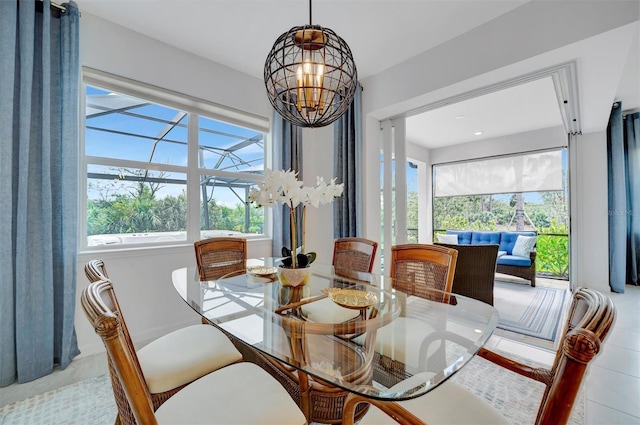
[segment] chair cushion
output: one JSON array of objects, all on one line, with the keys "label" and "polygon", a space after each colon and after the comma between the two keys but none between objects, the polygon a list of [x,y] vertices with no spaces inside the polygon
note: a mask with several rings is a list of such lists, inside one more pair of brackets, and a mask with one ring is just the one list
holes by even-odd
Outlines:
[{"label": "chair cushion", "polygon": [[499,250],[502,251],[506,251],[508,255],[513,255],[513,249],[517,240],[518,236],[522,235],[525,236],[534,236],[537,234],[534,232],[511,232],[505,231],[501,233],[500,243]]},{"label": "chair cushion", "polygon": [[360,310],[343,308],[336,304],[328,298],[326,298],[302,306],[301,309],[303,316],[310,321],[322,323],[340,323],[348,321],[357,317],[360,315]]},{"label": "chair cushion", "polygon": [[269,374],[253,363],[244,362],[228,366],[195,381],[174,395],[158,408],[155,413],[159,424],[306,424],[306,418],[284,388]]},{"label": "chair cushion", "polygon": [[[400,405],[430,425],[442,424],[451,425],[458,424],[462,425],[475,424],[482,425],[507,424],[511,423],[490,405],[467,389],[449,379],[438,387],[422,396],[406,401],[399,402]],[[371,406],[368,412],[359,423],[360,425],[371,424],[396,424],[391,418],[376,407]]]},{"label": "chair cushion", "polygon": [[529,257],[523,257],[511,255],[501,255],[497,260],[497,264],[499,265],[522,266],[527,267],[531,266],[531,261]]},{"label": "chair cushion", "polygon": [[448,230],[446,230],[446,234],[454,234],[458,235],[458,244],[470,244],[471,242],[472,236],[472,232],[470,231]]},{"label": "chair cushion", "polygon": [[151,393],[157,394],[174,389],[222,367],[242,360],[242,356],[227,336],[218,329],[211,325],[199,324],[176,330],[159,338],[140,349],[137,353],[141,367]]},{"label": "chair cushion", "polygon": [[501,233],[492,231],[473,231],[471,239],[471,244],[475,245],[496,244],[500,244]]}]

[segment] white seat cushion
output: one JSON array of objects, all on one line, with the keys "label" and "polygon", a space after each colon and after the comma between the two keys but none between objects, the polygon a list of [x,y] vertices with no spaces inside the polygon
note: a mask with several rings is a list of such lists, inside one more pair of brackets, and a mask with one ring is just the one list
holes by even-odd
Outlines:
[{"label": "white seat cushion", "polygon": [[242,360],[242,356],[227,336],[218,329],[210,325],[201,324],[187,327],[172,332],[161,337],[140,349],[137,353],[141,367],[151,393],[161,393],[181,386],[222,367]]},{"label": "white seat cushion", "polygon": [[306,424],[306,419],[291,397],[279,383],[265,371],[253,363],[244,362],[228,366],[195,381],[173,396],[158,408],[155,414],[159,424],[301,424]]},{"label": "white seat cushion", "polygon": [[302,313],[305,318],[310,321],[322,323],[342,323],[358,317],[360,314],[360,310],[344,308],[336,304],[328,298],[326,298],[304,305],[301,308]]},{"label": "white seat cushion", "polygon": [[[444,424],[442,425],[488,425],[509,424],[510,422],[490,405],[480,398],[476,396],[466,388],[448,379],[438,387],[422,396],[406,401],[399,402],[400,405],[430,425]],[[371,406],[368,412],[359,423],[360,425],[373,424],[398,424],[394,420],[376,407]]]}]

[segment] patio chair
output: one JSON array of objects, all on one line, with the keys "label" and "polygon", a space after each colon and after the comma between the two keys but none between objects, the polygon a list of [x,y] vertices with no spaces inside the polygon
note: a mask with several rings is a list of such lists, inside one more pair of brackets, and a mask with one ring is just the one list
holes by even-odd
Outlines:
[{"label": "patio chair", "polygon": [[244,270],[246,267],[246,239],[242,238],[226,237],[215,237],[201,240],[194,242],[194,246],[198,269],[201,280],[212,280],[217,279],[226,274]]},{"label": "patio chair", "polygon": [[[153,408],[157,408],[191,382],[215,370],[243,360],[242,355],[227,336],[213,326],[202,324],[179,329],[157,339],[138,350],[137,355],[140,369],[148,387]],[[136,424],[135,418],[126,396],[124,387],[111,357],[108,357],[110,375],[118,412],[118,417],[121,424]],[[103,259],[94,259],[85,264],[85,273],[90,282],[110,281]],[[111,308],[119,317],[122,336],[130,347],[134,347],[114,291],[110,290],[112,295]]]},{"label": "patio chair", "polygon": [[[138,424],[197,424],[208,423],[231,424],[306,424],[306,418],[280,384],[255,364],[243,362],[233,364],[211,372],[188,384],[157,408],[153,404],[149,381],[141,366],[142,362],[132,344],[119,308],[112,281],[100,280],[91,284],[82,291],[81,302],[86,315],[105,345],[109,361],[109,365],[121,384],[122,393],[115,396],[125,398],[131,408],[132,416]],[[186,357],[190,347],[179,345],[173,348],[179,350]],[[197,344],[208,345],[211,341],[202,337]],[[204,328],[215,329],[204,325],[198,325]]]},{"label": "patio chair", "polygon": [[455,273],[451,292],[476,299],[484,302],[493,305],[494,301],[494,284],[499,245],[495,244],[477,245],[457,245],[437,243],[437,245],[457,250],[458,254]]},{"label": "patio chair", "polygon": [[[579,287],[575,292],[561,340],[562,342],[551,368],[533,368],[525,364],[483,348],[479,351],[478,355],[502,367],[530,379],[541,382],[546,386],[540,405],[535,423],[537,425],[562,425],[568,422],[572,409],[590,364],[599,353],[617,314],[610,298],[597,291]],[[345,404],[343,425],[353,425],[354,409],[368,404],[372,405],[367,414],[360,421],[360,425],[383,423],[388,423],[391,417],[400,423],[409,424],[425,422],[431,424],[505,424],[512,423],[490,405],[459,384],[449,380],[421,397],[397,403],[388,403],[353,395],[348,396]]]}]

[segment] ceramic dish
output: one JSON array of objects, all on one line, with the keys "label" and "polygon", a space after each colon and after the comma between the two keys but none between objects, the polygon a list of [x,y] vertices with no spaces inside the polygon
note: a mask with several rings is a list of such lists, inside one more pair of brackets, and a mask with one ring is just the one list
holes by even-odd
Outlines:
[{"label": "ceramic dish", "polygon": [[328,295],[331,300],[342,307],[354,309],[360,309],[369,307],[377,303],[378,301],[377,295],[372,292],[361,290],[350,289],[332,288],[325,289],[322,289],[322,292]]},{"label": "ceramic dish", "polygon": [[247,267],[247,271],[252,275],[257,276],[271,276],[277,273],[277,269],[276,267],[266,266],[249,266],[251,267]]}]

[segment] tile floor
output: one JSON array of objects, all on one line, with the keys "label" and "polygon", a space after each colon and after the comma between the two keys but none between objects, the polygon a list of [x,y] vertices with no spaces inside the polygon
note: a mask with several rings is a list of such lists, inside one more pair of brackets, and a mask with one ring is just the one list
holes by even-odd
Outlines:
[{"label": "tile floor", "polygon": [[[617,307],[618,317],[601,354],[592,366],[586,380],[585,425],[640,424],[640,287],[626,286],[624,294],[609,293]],[[103,354],[76,359],[65,371],[57,371],[50,375],[30,383],[0,388],[0,406],[7,404],[75,382],[106,373],[106,362]],[[497,330],[488,343],[488,347],[493,347],[538,361],[550,364],[554,359],[553,346],[541,346],[538,340]],[[540,281],[539,285],[562,285],[562,281]]]}]

